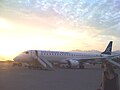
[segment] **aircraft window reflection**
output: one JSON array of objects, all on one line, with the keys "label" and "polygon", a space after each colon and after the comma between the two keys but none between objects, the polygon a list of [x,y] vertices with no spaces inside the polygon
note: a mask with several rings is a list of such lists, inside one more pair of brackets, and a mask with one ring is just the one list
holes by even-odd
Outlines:
[{"label": "aircraft window reflection", "polygon": [[27,51],[23,52],[23,54],[30,54],[28,53],[30,52]]}]

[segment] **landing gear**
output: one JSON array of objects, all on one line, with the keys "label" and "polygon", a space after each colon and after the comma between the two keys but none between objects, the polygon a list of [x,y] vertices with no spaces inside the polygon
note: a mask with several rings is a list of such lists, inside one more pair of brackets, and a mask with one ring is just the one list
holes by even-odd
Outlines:
[{"label": "landing gear", "polygon": [[12,67],[13,66],[14,67],[15,66],[22,67],[22,63],[13,63]]},{"label": "landing gear", "polygon": [[86,67],[82,64],[84,63],[80,63],[79,65],[79,69],[84,69]]},{"label": "landing gear", "polygon": [[39,63],[35,62],[31,63],[29,63],[27,67],[30,69],[37,69],[35,70],[39,69],[42,69],[41,65]]},{"label": "landing gear", "polygon": [[39,69],[43,69],[39,66],[37,66],[29,65],[28,68],[31,69],[37,69],[35,70]]}]

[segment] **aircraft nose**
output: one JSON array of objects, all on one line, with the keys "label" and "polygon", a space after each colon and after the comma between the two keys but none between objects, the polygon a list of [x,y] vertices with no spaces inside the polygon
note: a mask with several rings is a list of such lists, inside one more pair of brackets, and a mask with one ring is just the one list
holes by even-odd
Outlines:
[{"label": "aircraft nose", "polygon": [[26,54],[21,54],[17,56],[16,56],[13,60],[17,62],[30,62],[32,59],[30,55]]},{"label": "aircraft nose", "polygon": [[23,62],[25,59],[26,61],[27,55],[21,54],[17,56],[13,59],[13,60],[17,62]]},{"label": "aircraft nose", "polygon": [[21,60],[21,56],[19,55],[17,56],[12,60],[16,61],[20,61]]}]

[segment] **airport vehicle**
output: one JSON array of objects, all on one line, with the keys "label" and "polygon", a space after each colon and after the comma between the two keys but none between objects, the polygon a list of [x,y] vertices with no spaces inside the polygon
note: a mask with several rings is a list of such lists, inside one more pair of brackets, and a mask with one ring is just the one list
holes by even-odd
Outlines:
[{"label": "airport vehicle", "polygon": [[106,58],[111,56],[112,46],[112,41],[110,41],[107,47],[104,52],[103,52],[100,54],[91,53],[79,52],[67,52],[57,51],[53,51],[37,50],[29,50],[22,52],[20,55],[16,56],[13,60],[16,62],[12,65],[16,66],[14,65],[22,66],[22,63],[26,63],[28,64],[30,68],[36,68],[49,69],[53,68],[54,65],[57,64],[59,65],[66,64],[68,68],[78,68],[83,69],[84,67],[84,63],[88,61],[101,60],[107,59]]}]

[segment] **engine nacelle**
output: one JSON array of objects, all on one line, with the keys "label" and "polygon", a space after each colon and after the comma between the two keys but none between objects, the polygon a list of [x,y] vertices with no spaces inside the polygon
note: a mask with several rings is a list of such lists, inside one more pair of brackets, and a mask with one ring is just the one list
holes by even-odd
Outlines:
[{"label": "engine nacelle", "polygon": [[84,68],[83,64],[76,60],[71,59],[66,61],[68,61],[68,64],[69,68],[79,68],[83,69]]}]

